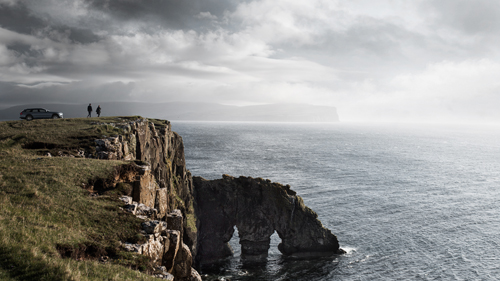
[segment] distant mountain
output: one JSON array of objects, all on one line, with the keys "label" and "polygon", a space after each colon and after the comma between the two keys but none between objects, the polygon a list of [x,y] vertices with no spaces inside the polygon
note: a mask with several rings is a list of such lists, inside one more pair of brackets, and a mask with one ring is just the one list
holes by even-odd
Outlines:
[{"label": "distant mountain", "polygon": [[[150,118],[173,120],[198,121],[245,121],[268,122],[338,122],[339,118],[335,107],[307,105],[303,104],[277,104],[246,106],[232,106],[213,103],[187,102],[149,103],[117,102],[100,103],[102,110],[101,116],[123,116],[138,115]],[[55,111],[59,111],[63,112],[65,118],[70,118],[87,117],[87,104],[26,104],[0,110],[0,120],[18,120],[20,112],[25,108],[34,107],[41,107]],[[97,116],[95,113],[98,104],[92,104],[94,111],[91,116]]]}]

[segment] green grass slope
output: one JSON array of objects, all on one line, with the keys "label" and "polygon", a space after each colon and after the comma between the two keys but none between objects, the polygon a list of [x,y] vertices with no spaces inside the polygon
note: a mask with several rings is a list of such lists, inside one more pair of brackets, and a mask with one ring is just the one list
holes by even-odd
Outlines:
[{"label": "green grass slope", "polygon": [[[79,150],[94,151],[94,139],[121,133],[116,127],[96,122],[112,123],[125,119],[111,118],[90,118],[0,122],[0,280],[158,280],[144,273],[151,270],[151,264],[147,258],[122,251],[118,241],[136,242],[142,238],[138,235],[141,221],[133,216],[120,210],[121,203],[116,199],[116,194],[105,196],[92,196],[84,187],[97,179],[111,179],[126,162],[110,161],[72,157]],[[66,155],[62,157],[46,157],[47,151],[54,155]]]}]

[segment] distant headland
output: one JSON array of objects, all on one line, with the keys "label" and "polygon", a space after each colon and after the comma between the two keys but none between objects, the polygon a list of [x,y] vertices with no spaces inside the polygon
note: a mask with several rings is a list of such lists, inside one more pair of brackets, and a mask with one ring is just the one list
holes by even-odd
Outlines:
[{"label": "distant headland", "polygon": [[[338,122],[339,118],[336,107],[327,106],[321,106],[302,104],[272,104],[262,105],[240,106],[225,105],[214,103],[192,102],[143,103],[127,102],[103,102],[98,104],[102,107],[102,116],[117,116],[132,115],[149,116],[153,118],[184,121],[229,121],[254,122]],[[24,108],[35,107],[41,107],[62,112],[65,118],[70,118],[85,117],[87,114],[87,104],[30,104],[20,105],[2,109],[0,111],[0,120],[19,120],[19,114]],[[93,102],[97,107],[98,102]]]}]

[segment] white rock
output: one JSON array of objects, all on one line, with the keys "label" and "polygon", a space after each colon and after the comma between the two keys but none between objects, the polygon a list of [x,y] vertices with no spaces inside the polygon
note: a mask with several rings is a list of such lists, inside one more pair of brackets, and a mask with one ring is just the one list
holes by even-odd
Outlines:
[{"label": "white rock", "polygon": [[124,195],[120,197],[119,200],[121,200],[125,204],[127,205],[132,204],[132,197]]}]

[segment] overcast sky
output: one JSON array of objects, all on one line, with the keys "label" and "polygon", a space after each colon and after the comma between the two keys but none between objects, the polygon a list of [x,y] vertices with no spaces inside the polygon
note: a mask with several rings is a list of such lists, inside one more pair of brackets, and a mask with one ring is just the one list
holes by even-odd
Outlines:
[{"label": "overcast sky", "polygon": [[110,101],[140,101],[144,102],[201,101],[238,105],[277,103],[301,103],[336,106],[342,121],[500,122],[500,0],[245,0],[0,0],[0,107],[36,102],[95,103]]}]

